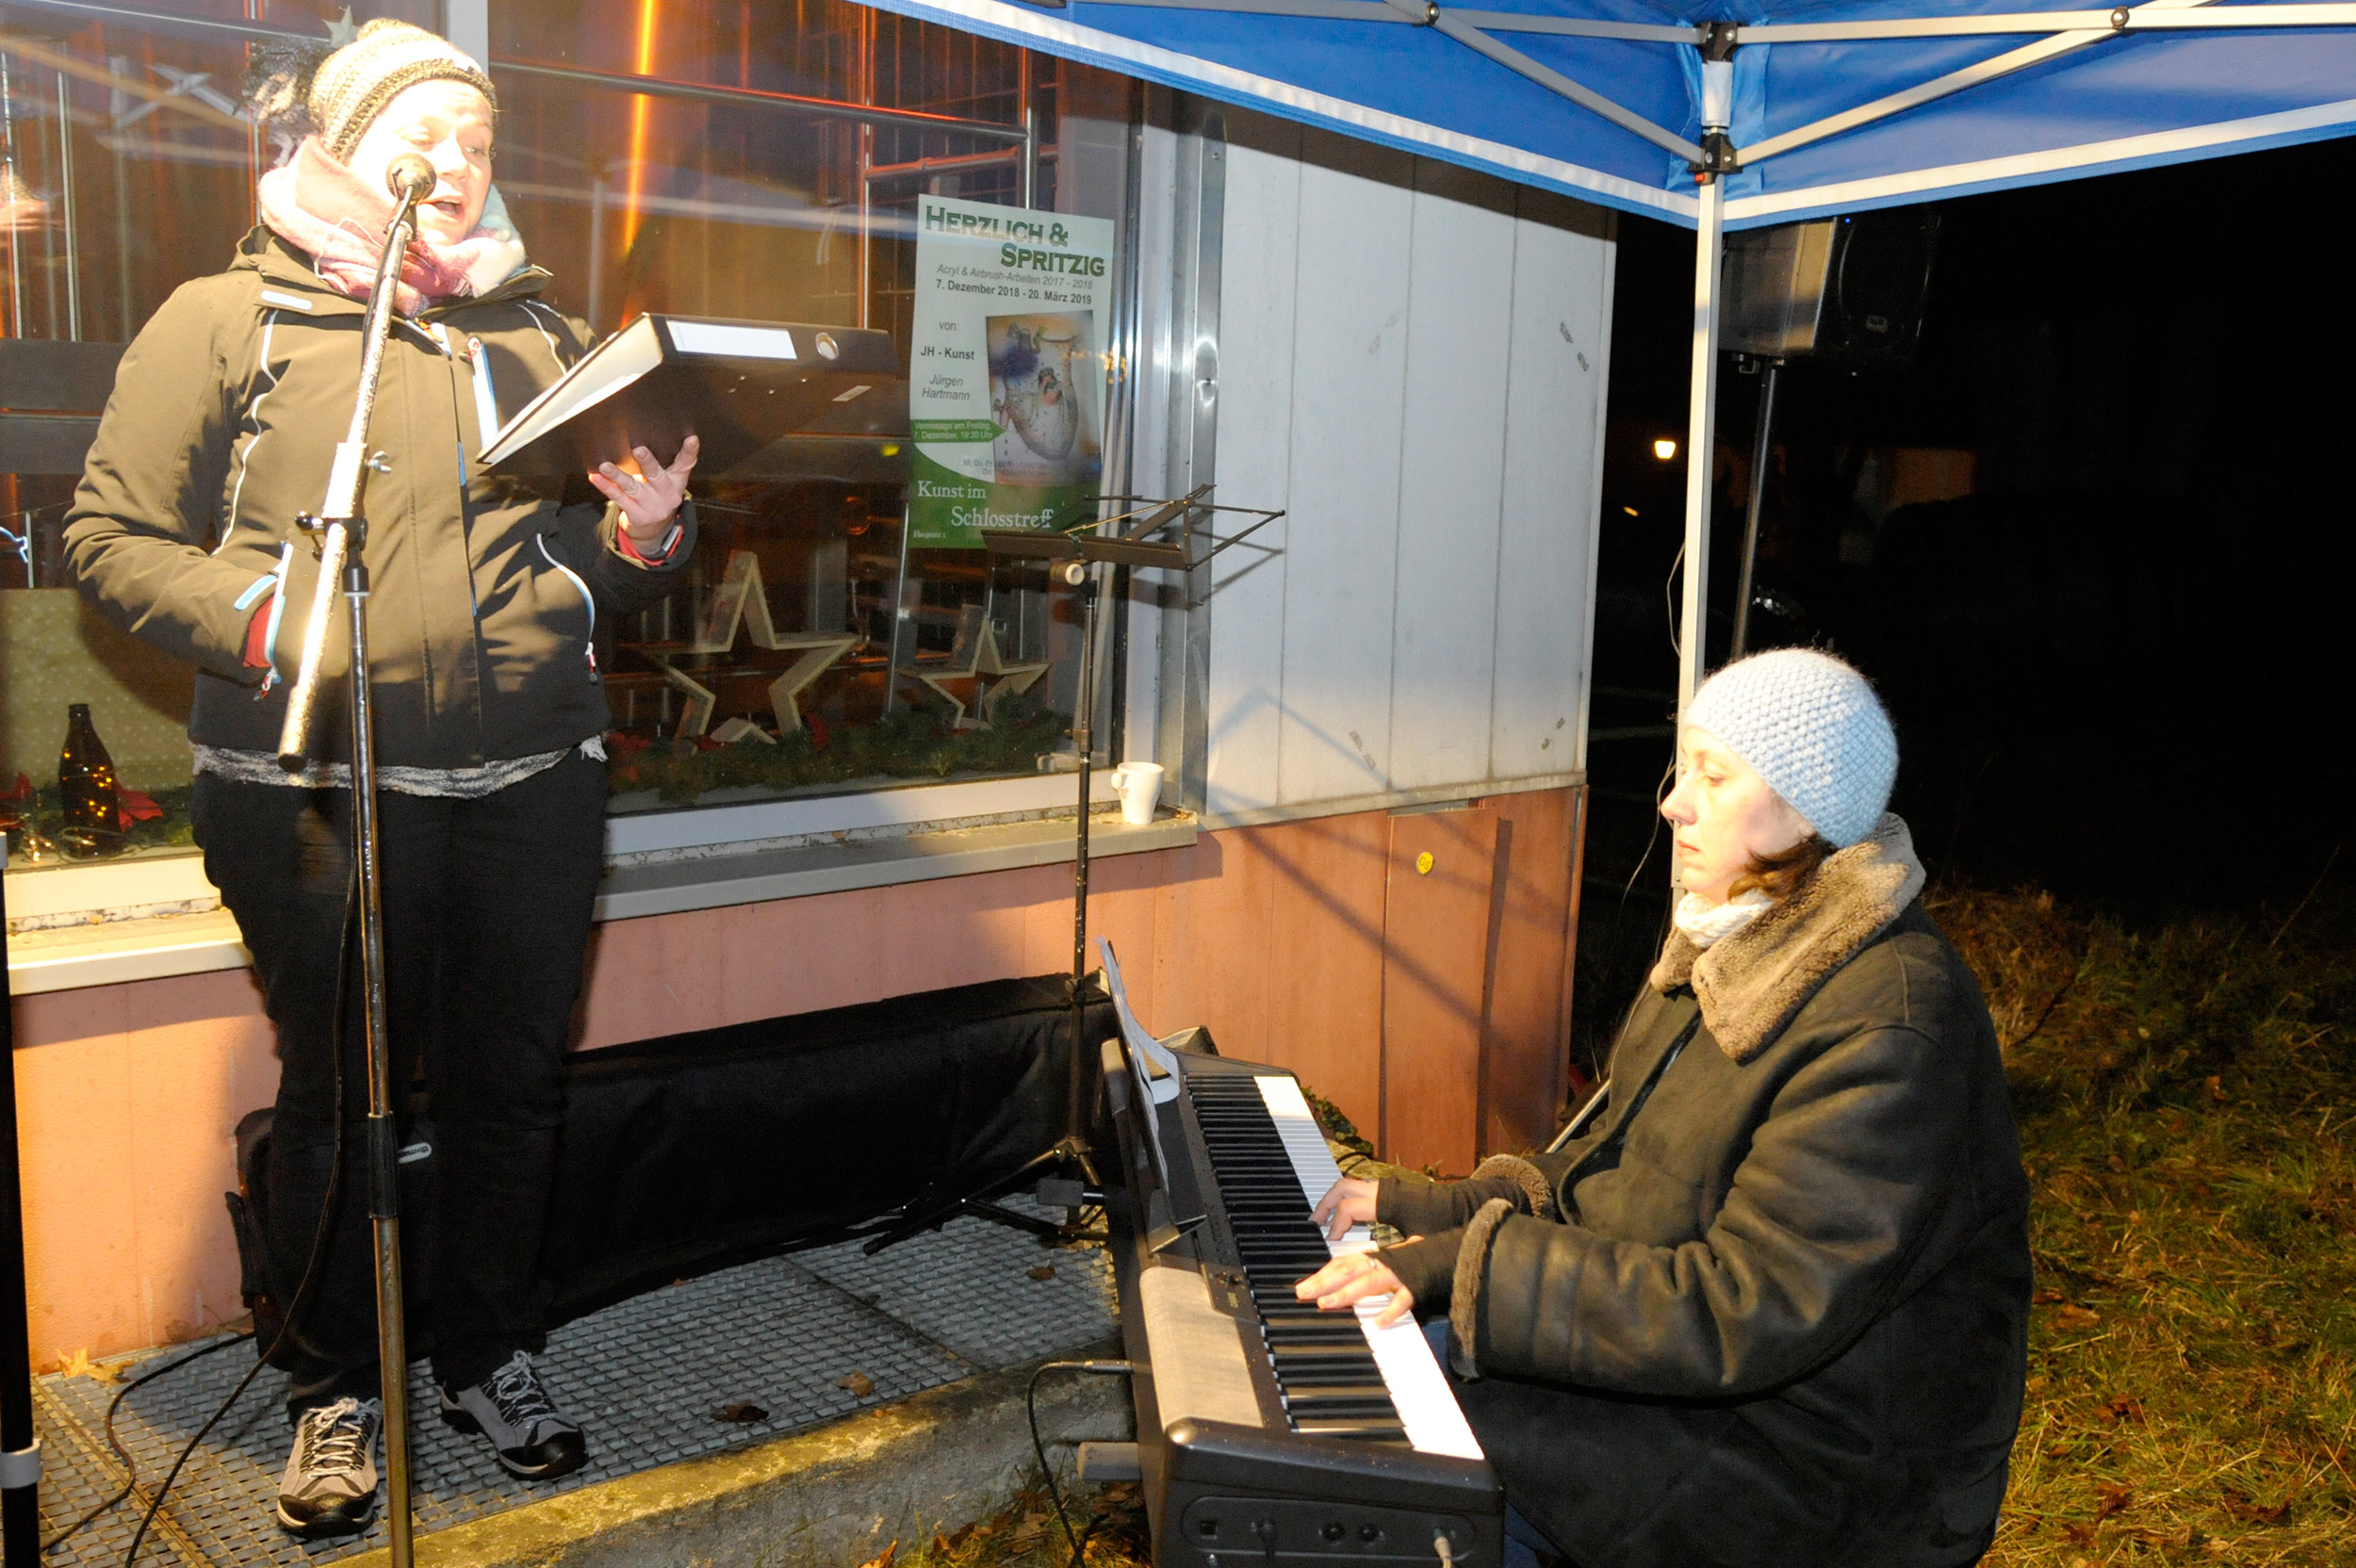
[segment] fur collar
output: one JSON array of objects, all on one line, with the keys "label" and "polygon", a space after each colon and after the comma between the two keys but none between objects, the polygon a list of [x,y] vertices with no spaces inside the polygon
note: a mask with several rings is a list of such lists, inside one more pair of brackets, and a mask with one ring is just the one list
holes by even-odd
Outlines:
[{"label": "fur collar", "polygon": [[1904,822],[1887,813],[1870,837],[1832,855],[1792,897],[1703,951],[1674,929],[1649,977],[1652,988],[1664,994],[1691,983],[1705,1022],[1727,1057],[1740,1064],[1753,1058],[1775,1037],[1825,980],[1895,921],[1919,894],[1925,879]]}]

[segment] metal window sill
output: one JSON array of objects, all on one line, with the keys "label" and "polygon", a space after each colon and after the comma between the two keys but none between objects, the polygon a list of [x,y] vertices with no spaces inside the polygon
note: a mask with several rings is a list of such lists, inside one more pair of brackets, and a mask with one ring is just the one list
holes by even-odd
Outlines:
[{"label": "metal window sill", "polygon": [[[1074,858],[1072,824],[1051,818],[613,868],[601,885],[595,918],[618,920],[1067,862]],[[9,989],[18,996],[244,968],[251,962],[232,916],[217,906],[201,912],[111,920],[14,934],[8,940]],[[1099,812],[1091,822],[1091,857],[1099,858],[1182,847],[1196,842],[1201,827],[1194,817],[1165,812],[1150,825],[1127,825],[1113,812]]]},{"label": "metal window sill", "polygon": [[8,937],[8,976],[10,995],[20,996],[244,968],[251,963],[233,916],[219,906],[203,912],[124,920],[19,933]]},{"label": "metal window sill", "polygon": [[[1072,821],[1046,818],[929,832],[863,839],[668,863],[621,866],[608,871],[597,900],[597,919],[625,919],[1072,861],[1075,854]],[[1196,841],[1200,826],[1193,816],[1163,813],[1152,824],[1128,825],[1114,812],[1097,812],[1091,819],[1091,858],[1186,846]]]}]

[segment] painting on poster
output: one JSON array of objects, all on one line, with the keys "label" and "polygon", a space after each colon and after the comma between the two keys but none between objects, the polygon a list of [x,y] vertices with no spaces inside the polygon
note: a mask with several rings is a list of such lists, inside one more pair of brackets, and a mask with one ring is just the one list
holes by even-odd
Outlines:
[{"label": "painting on poster", "polygon": [[935,547],[978,547],[980,527],[1044,529],[1094,498],[1101,487],[1104,368],[1103,332],[1110,312],[1114,225],[1108,220],[923,195],[918,198],[917,277],[911,343],[910,410],[916,450],[909,510],[912,545]]}]

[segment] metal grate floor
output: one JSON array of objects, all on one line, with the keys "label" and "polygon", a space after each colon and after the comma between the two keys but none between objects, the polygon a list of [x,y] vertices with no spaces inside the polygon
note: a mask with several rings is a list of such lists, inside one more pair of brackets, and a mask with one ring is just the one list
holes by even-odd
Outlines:
[{"label": "metal grate floor", "polygon": [[[1050,1249],[1026,1233],[963,1218],[868,1259],[850,1244],[749,1264],[635,1298],[556,1330],[540,1364],[552,1395],[589,1429],[589,1463],[577,1474],[536,1487],[505,1475],[483,1440],[444,1428],[423,1366],[412,1368],[414,1492],[418,1535],[658,1465],[809,1429],[952,1381],[1101,1341],[1116,1331],[1110,1262],[1102,1248]],[[287,1444],[283,1374],[267,1368],[194,1451],[140,1550],[140,1562],[179,1567],[326,1562],[384,1544],[383,1520],[365,1536],[306,1546],[278,1529],[270,1511]],[[121,1564],[147,1501],[181,1449],[253,1364],[244,1348],[229,1348],[163,1376],[123,1400],[115,1433],[136,1461],[139,1491],[43,1560],[57,1568]],[[35,1383],[44,1454],[41,1520],[46,1540],[123,1485],[123,1467],[106,1444],[103,1421],[119,1383],[53,1373]],[[757,1404],[767,1418],[741,1426],[716,1417],[724,1404]],[[856,1372],[873,1382],[865,1395],[843,1386]]]}]

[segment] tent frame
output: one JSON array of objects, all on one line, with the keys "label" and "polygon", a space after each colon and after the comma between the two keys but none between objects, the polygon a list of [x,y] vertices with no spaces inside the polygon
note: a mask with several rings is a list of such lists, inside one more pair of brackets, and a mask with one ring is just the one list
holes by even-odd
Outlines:
[{"label": "tent frame", "polygon": [[[2212,0],[2157,0],[2109,8],[1821,23],[1656,24],[1551,17],[1441,6],[1437,0],[1090,0],[1095,4],[1425,26],[1686,161],[1696,182],[1696,236],[1682,572],[1679,610],[1677,712],[1683,715],[1707,671],[1707,608],[1714,456],[1721,273],[1726,216],[1723,176],[2088,47],[2145,32],[2356,26],[2356,3],[2253,4],[2214,8]],[[1730,142],[1733,55],[1742,44],[1804,43],[2043,34],[2020,47],[1742,148]],[[1513,47],[1499,33],[1534,34],[1660,43],[1696,48],[1702,55],[1701,141],[1696,144]],[[1040,8],[1063,9],[1068,0],[1023,0]]]}]

